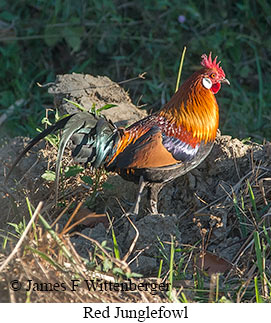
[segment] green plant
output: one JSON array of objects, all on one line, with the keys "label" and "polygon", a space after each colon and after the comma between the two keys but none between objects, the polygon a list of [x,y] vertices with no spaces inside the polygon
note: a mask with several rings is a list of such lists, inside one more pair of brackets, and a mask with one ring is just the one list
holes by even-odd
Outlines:
[{"label": "green plant", "polygon": [[232,84],[231,88],[223,88],[223,94],[218,95],[221,111],[221,119],[220,126],[222,131],[241,138],[248,137],[261,141],[264,137],[270,139],[271,131],[268,104],[271,95],[269,89],[271,70],[269,21],[268,14],[271,10],[271,4],[265,1],[253,1],[239,2],[222,0],[215,4],[210,2],[168,0],[131,2],[128,6],[124,6],[118,1],[105,0],[101,1],[85,0],[81,1],[79,6],[71,0],[50,2],[43,0],[36,2],[28,0],[23,2],[3,0],[0,5],[1,33],[1,40],[0,52],[2,56],[0,64],[1,71],[0,112],[4,113],[16,100],[23,99],[24,103],[16,108],[9,116],[2,131],[11,135],[33,135],[43,113],[44,106],[52,106],[52,99],[45,90],[36,86],[36,82],[45,83],[54,81],[56,74],[74,72],[107,75],[115,81],[121,81],[139,74],[145,70],[148,74],[148,80],[125,84],[134,102],[145,103],[148,109],[158,109],[173,94],[179,54],[183,47],[188,47],[183,70],[184,79],[198,66],[201,53],[211,51],[221,59],[226,73]]}]

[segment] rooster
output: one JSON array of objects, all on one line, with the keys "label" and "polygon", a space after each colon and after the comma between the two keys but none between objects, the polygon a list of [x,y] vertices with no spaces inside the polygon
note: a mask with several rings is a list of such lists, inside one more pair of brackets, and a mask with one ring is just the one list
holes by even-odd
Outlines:
[{"label": "rooster", "polygon": [[63,129],[63,133],[60,142],[56,167],[56,187],[58,187],[59,175],[61,161],[65,147],[69,141],[74,161],[96,168],[104,167],[108,171],[116,172],[125,179],[139,184],[137,200],[131,213],[138,214],[140,201],[144,187],[147,187],[151,213],[158,213],[157,204],[159,192],[165,184],[188,172],[200,164],[211,151],[219,124],[219,110],[215,96],[221,88],[221,83],[231,83],[225,78],[225,74],[216,57],[213,61],[210,52],[209,56],[203,53],[201,63],[203,67],[192,74],[166,104],[159,111],[152,114],[126,128],[118,128],[104,117],[88,112],[80,112],[69,115],[46,129],[31,141],[17,158],[9,171],[8,178],[16,165],[26,152],[40,140],[56,130]]}]

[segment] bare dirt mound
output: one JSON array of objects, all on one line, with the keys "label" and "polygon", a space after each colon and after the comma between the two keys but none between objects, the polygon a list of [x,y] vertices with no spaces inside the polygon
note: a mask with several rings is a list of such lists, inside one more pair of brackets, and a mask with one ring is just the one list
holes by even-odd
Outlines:
[{"label": "bare dirt mound", "polygon": [[61,114],[72,113],[78,111],[78,108],[64,100],[65,98],[77,103],[84,107],[86,110],[90,111],[94,105],[97,110],[107,104],[114,104],[116,106],[102,112],[106,117],[112,121],[118,126],[126,126],[133,123],[147,115],[144,110],[140,110],[133,105],[127,92],[116,83],[112,81],[107,77],[103,76],[99,76],[95,77],[91,75],[86,75],[73,73],[73,74],[58,75],[56,81],[49,89],[49,93],[53,94],[55,106],[59,110]]},{"label": "bare dirt mound", "polygon": [[[103,214],[106,210],[112,220],[121,255],[125,255],[133,242],[137,242],[129,258],[132,269],[145,275],[156,272],[163,252],[168,254],[170,248],[169,243],[173,235],[177,245],[192,245],[196,243],[208,250],[233,262],[237,257],[244,240],[240,223],[244,224],[249,232],[255,221],[255,210],[248,191],[252,189],[257,207],[262,212],[256,216],[262,217],[267,213],[271,203],[270,174],[271,176],[270,142],[263,145],[250,142],[245,142],[226,136],[218,135],[213,150],[205,161],[196,169],[165,187],[160,194],[158,207],[161,214],[149,216],[145,197],[141,206],[140,217],[134,222],[136,230],[123,215],[124,211],[128,211],[135,199],[137,188],[133,183],[126,182],[117,175],[109,174],[106,188],[97,195],[92,211]],[[105,115],[119,125],[125,126],[145,116],[145,113],[135,107],[123,89],[106,77],[94,77],[90,75],[73,74],[58,76],[55,84],[48,91],[54,95],[55,105],[62,114],[77,111],[75,107],[63,99],[65,98],[78,103],[89,110],[94,104],[98,108],[112,102],[118,106],[104,112]],[[52,170],[57,151],[42,142],[20,163],[8,185],[1,185],[0,210],[2,224],[20,217],[21,213],[19,206],[25,205],[25,193],[35,206],[41,200],[45,200],[53,206],[54,186],[40,178],[48,166]],[[10,163],[26,143],[26,138],[16,138],[0,149],[0,162],[3,167],[0,180],[3,183],[5,173]],[[109,247],[113,246],[111,231],[101,223],[93,227],[79,226],[80,232],[100,242],[106,240]],[[92,244],[82,237],[74,236],[72,240],[80,255],[87,257]],[[79,187],[77,197],[85,199],[90,193],[79,180],[73,182],[72,191],[75,186]],[[60,211],[48,211],[48,217],[52,222]],[[15,186],[14,179],[20,180],[23,176],[22,180]],[[72,163],[67,156],[68,163]]]}]

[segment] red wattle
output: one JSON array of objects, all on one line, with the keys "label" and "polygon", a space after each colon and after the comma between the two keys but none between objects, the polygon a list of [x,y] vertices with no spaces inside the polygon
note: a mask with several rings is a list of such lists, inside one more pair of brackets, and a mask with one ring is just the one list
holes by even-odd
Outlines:
[{"label": "red wattle", "polygon": [[212,87],[211,88],[212,93],[215,94],[220,90],[221,86],[222,85],[218,82],[219,83],[214,83]]}]

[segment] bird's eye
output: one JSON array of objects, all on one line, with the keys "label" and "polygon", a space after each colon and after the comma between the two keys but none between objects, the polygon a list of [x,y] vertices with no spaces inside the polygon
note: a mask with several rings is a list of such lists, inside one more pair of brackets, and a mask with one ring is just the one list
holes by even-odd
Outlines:
[{"label": "bird's eye", "polygon": [[216,76],[216,75],[217,74],[213,73],[209,76],[214,79]]}]

